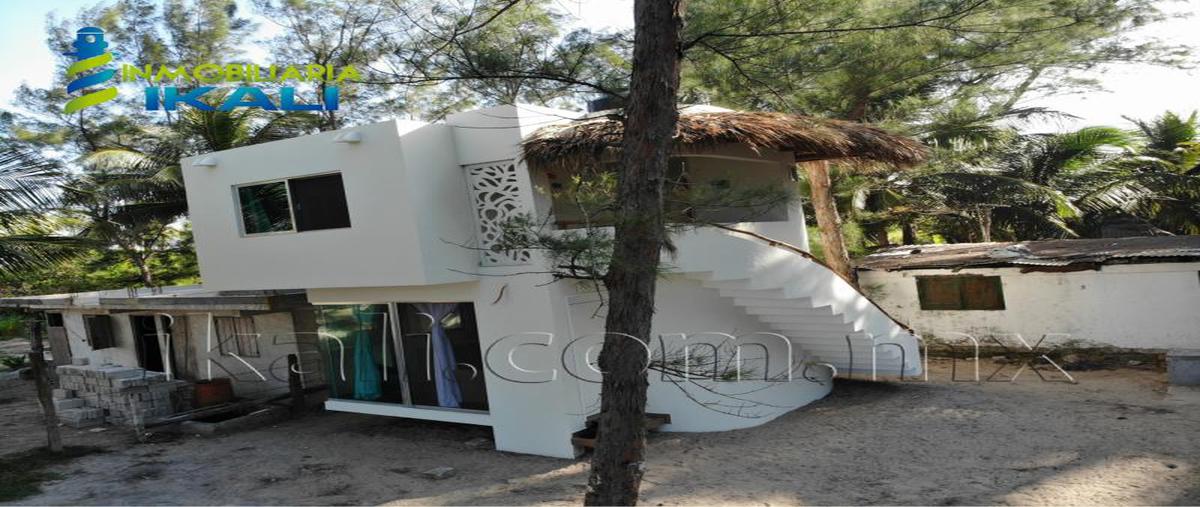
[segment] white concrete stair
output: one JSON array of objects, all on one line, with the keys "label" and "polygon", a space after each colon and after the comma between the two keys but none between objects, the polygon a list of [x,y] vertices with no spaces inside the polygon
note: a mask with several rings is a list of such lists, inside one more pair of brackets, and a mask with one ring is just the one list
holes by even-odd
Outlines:
[{"label": "white concrete stair", "polygon": [[[902,371],[905,376],[919,375],[922,369],[918,336],[888,315],[854,287],[815,259],[790,249],[732,233],[725,233],[719,245],[699,235],[689,239],[706,242],[692,247],[702,253],[679,259],[678,270],[714,290],[763,324],[763,330],[786,336],[802,353],[803,361],[832,364],[843,377],[852,374],[859,378],[870,378],[872,370],[881,376],[894,377]],[[681,244],[679,250],[688,253],[689,245]]]}]

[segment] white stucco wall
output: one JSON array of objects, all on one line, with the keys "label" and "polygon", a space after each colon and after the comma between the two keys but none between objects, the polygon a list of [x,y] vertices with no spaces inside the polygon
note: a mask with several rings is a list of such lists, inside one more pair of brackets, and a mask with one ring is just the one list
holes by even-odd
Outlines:
[{"label": "white stucco wall", "polygon": [[[566,376],[561,371],[555,374],[566,329],[561,309],[565,308],[565,293],[569,288],[561,284],[541,285],[551,281],[548,276],[528,274],[509,277],[485,278],[476,282],[420,287],[387,287],[348,289],[319,289],[309,291],[309,300],[316,304],[349,304],[403,302],[468,302],[474,305],[482,352],[486,354],[484,371],[489,413],[473,419],[493,427],[497,449],[502,450],[567,458],[575,456],[570,441],[571,433],[582,428],[585,415],[577,387],[573,382],[549,380]],[[423,413],[409,416],[455,421],[455,413],[426,408]],[[397,405],[374,403],[377,413],[403,415]],[[548,339],[545,335],[521,335],[528,332],[549,333],[555,338]],[[533,371],[520,371],[513,365]]]},{"label": "white stucco wall", "polygon": [[209,338],[210,318],[225,315],[221,313],[191,313],[186,316],[188,344],[197,366],[196,380],[215,378],[231,378],[235,396],[247,398],[259,398],[288,393],[287,355],[297,353],[291,312],[272,312],[252,315],[259,353],[257,357],[244,357],[240,359],[221,354],[215,328]]},{"label": "white stucco wall", "polygon": [[[474,236],[462,171],[454,155],[453,131],[448,126],[396,120],[224,151],[182,160],[182,164],[201,273],[207,287],[214,289],[270,289],[430,284],[462,281],[468,277],[443,267],[450,265],[466,272],[477,260],[473,252],[447,244],[467,241]],[[343,180],[351,226],[347,228],[244,236],[240,231],[235,185],[321,174],[340,171]],[[334,138],[348,132],[359,132],[363,138],[357,143],[338,143]],[[193,164],[201,157],[216,160],[216,167],[198,167]],[[433,258],[438,264],[437,269],[426,269]]]},{"label": "white stucco wall", "polygon": [[[653,352],[660,358],[664,347],[668,357],[678,357],[688,343],[699,361],[707,362],[713,350],[700,344],[740,343],[745,379],[739,382],[698,381],[694,384],[658,371],[650,371],[647,412],[671,414],[672,422],[662,430],[690,432],[721,431],[756,426],[827,395],[831,390],[830,370],[821,366],[804,372],[800,348],[773,334],[760,322],[720,296],[717,290],[703,287],[698,281],[674,276],[659,281],[656,291]],[[599,411],[599,375],[584,369],[582,351],[589,344],[597,347],[602,339],[605,313],[598,305],[599,297],[585,293],[571,299],[572,338],[591,336],[572,348],[581,352],[571,355],[581,362],[577,365],[586,381],[571,379],[578,384],[584,406]],[[729,346],[719,348],[718,359],[724,363],[735,350]],[[732,343],[720,333],[734,336]],[[790,368],[791,380],[786,379]]]},{"label": "white stucco wall", "polygon": [[[1101,344],[1140,349],[1199,348],[1200,342],[1200,263],[1159,263],[1103,266],[1101,270],[1060,273],[1031,272],[1022,274],[1018,268],[963,269],[955,273],[949,270],[859,271],[860,284],[884,309],[925,336],[953,338],[952,332],[969,333],[984,342],[986,336],[1019,333],[1032,344],[1045,333],[1066,333],[1071,338]],[[1001,276],[1006,309],[994,311],[921,310],[917,298],[916,275],[972,274]],[[1065,336],[1055,336],[1047,339],[1064,340]]]},{"label": "white stucco wall", "polygon": [[93,350],[87,340],[87,334],[84,322],[84,316],[98,313],[94,311],[71,310],[62,310],[63,319],[73,358],[86,358],[91,365],[112,364],[130,366],[138,366],[138,360],[129,320],[126,316],[120,314],[112,315],[114,347]]},{"label": "white stucco wall", "polygon": [[[287,391],[286,356],[298,351],[291,334],[293,329],[291,312],[275,312],[252,315],[256,331],[261,334],[258,340],[260,353],[258,357],[247,357],[243,363],[233,358],[221,355],[215,344],[215,333],[211,352],[206,350],[209,343],[207,339],[209,315],[230,316],[233,312],[189,312],[171,314],[180,328],[172,335],[171,340],[184,340],[189,356],[198,369],[195,377],[187,380],[227,377],[234,379],[235,396],[254,397]],[[87,341],[83,316],[98,313],[93,310],[66,309],[61,311],[73,358],[86,358],[91,365],[110,364],[133,367],[140,367],[131,327],[130,314],[120,313],[110,315],[113,326],[114,347],[92,350]],[[177,364],[176,375],[186,378],[184,366],[177,363],[185,359],[177,353],[175,357]],[[211,371],[208,363],[210,359],[214,361]]]},{"label": "white stucco wall", "polygon": [[[520,275],[506,278],[487,278],[479,282],[427,287],[310,290],[309,299],[316,304],[378,303],[411,301],[470,302],[475,306],[481,350],[485,355],[485,379],[490,410],[487,417],[500,450],[564,457],[573,457],[570,434],[584,427],[584,418],[599,411],[599,378],[582,363],[589,347],[600,343],[604,312],[597,313],[593,293],[566,281],[538,287],[550,280],[540,275]],[[703,384],[726,394],[751,393],[732,397],[715,396],[694,385],[668,383],[657,371],[651,373],[648,411],[671,414],[672,422],[663,431],[721,431],[758,425],[827,395],[832,386],[827,368],[814,368],[805,373],[796,362],[791,382],[707,382]],[[690,334],[689,342],[721,342],[724,337],[696,335],[703,332],[730,333],[746,343],[743,353],[748,377],[785,372],[789,351],[799,360],[799,350],[790,350],[780,338],[752,333],[766,331],[761,324],[695,281],[676,277],[659,283],[654,330],[655,336],[663,334],[667,350],[678,351],[683,343],[678,333]],[[761,349],[750,344],[763,343],[769,351],[771,362],[763,363]],[[425,417],[437,419],[436,409],[426,409]],[[680,391],[681,387],[698,400],[693,400]],[[694,353],[707,352],[699,346]],[[384,406],[378,413],[389,413]]]}]

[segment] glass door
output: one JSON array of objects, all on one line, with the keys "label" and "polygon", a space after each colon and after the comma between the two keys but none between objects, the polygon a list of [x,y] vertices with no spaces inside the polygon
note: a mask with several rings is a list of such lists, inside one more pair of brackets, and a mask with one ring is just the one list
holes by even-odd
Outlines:
[{"label": "glass door", "polygon": [[318,322],[329,382],[330,398],[393,403],[414,406],[474,410],[488,410],[481,350],[473,305],[469,303],[391,303],[368,305],[322,305],[318,311]]},{"label": "glass door", "polygon": [[396,347],[394,318],[387,304],[369,305],[330,305],[320,306],[318,312],[318,324],[321,338],[321,347],[325,354],[330,393],[330,398],[397,403],[405,403],[408,398],[405,394],[403,377],[398,360],[399,355]]},{"label": "glass door", "polygon": [[404,362],[413,405],[480,410],[488,409],[482,365],[482,353],[472,303],[398,303],[400,326],[402,330],[402,347],[405,354]]}]

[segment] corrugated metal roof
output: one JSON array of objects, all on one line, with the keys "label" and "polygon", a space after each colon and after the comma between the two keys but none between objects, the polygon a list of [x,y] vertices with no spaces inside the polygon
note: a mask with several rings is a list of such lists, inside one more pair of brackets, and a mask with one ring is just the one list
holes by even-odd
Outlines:
[{"label": "corrugated metal roof", "polygon": [[298,290],[221,291],[206,289],[200,285],[190,285],[155,288],[120,289],[72,293],[0,298],[0,307],[43,309],[83,308],[124,310],[141,309],[189,309],[268,310],[282,298],[303,299],[305,291]]},{"label": "corrugated metal roof", "polygon": [[1024,266],[1058,267],[1093,264],[1167,262],[1177,260],[1200,260],[1200,236],[1150,236],[1117,238],[1053,240],[1034,241],[917,245],[893,247],[862,258],[857,263],[857,267],[864,270],[955,269],[970,267]]}]

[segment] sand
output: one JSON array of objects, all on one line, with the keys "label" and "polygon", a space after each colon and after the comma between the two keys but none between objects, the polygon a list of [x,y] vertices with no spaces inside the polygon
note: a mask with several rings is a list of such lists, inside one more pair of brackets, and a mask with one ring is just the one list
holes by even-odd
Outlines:
[{"label": "sand", "polygon": [[[935,362],[930,383],[839,381],[832,396],[756,428],[721,433],[653,435],[642,496],[644,505],[709,504],[769,505],[818,504],[1200,504],[1200,402],[1167,392],[1162,372],[1126,369],[1074,373],[1079,384],[1044,383],[1027,371],[1016,383],[961,383],[949,381],[947,363]],[[137,443],[127,431],[111,429],[97,433],[65,429],[68,445],[104,445],[106,453],[83,457],[56,469],[66,477],[44,485],[44,492],[19,504],[580,504],[588,470],[586,462],[519,455],[469,447],[466,442],[489,434],[485,429],[353,414],[322,413],[272,426],[221,437],[157,436],[149,443]],[[1,439],[9,453],[41,444],[37,406],[29,382],[7,381],[0,386]],[[439,466],[455,467],[455,476],[440,480],[427,479],[419,472]]]}]

